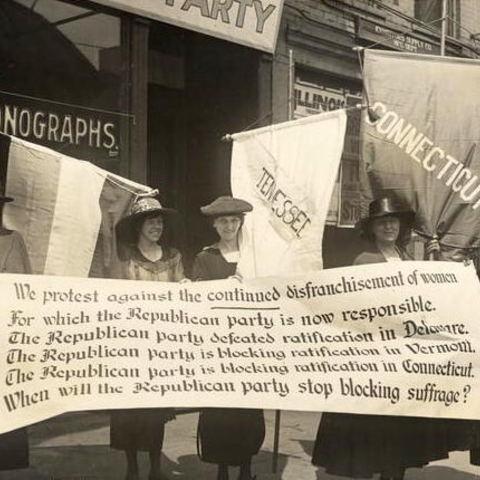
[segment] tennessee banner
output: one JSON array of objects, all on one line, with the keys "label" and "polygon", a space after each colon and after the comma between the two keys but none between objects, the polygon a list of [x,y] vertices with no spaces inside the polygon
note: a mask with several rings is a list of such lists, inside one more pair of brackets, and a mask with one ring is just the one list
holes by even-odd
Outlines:
[{"label": "tennessee banner", "polygon": [[370,115],[365,115],[363,125],[363,158],[374,195],[392,194],[407,202],[417,213],[416,228],[418,232],[429,238],[437,235],[442,246],[463,249],[480,247],[480,151],[477,144],[480,139],[480,98],[477,91],[480,81],[480,62],[475,60],[381,51],[365,50],[365,84],[371,109]]},{"label": "tennessee banner", "polygon": [[34,273],[54,275],[110,277],[113,273],[117,261],[114,225],[128,209],[138,194],[148,193],[151,189],[110,173],[90,163],[72,158],[47,148],[12,137],[0,133],[0,164],[6,175],[6,194],[14,198],[14,202],[5,204],[3,222],[6,228],[19,231],[25,240]]},{"label": "tennessee banner", "polygon": [[396,262],[326,270],[302,275],[249,280],[242,283],[232,280],[187,283],[153,282],[0,274],[0,311],[4,313],[0,341],[0,433],[65,412],[100,409],[166,407],[225,407],[281,409],[480,419],[480,355],[480,289],[474,268],[455,262]]},{"label": "tennessee banner", "polygon": [[241,258],[238,267],[243,277],[253,277],[290,274],[322,268],[322,243],[323,231],[342,152],[346,125],[346,110],[338,110],[233,135],[234,142],[232,154],[231,183],[233,195],[248,201],[253,205],[253,212],[247,215],[242,231]]}]

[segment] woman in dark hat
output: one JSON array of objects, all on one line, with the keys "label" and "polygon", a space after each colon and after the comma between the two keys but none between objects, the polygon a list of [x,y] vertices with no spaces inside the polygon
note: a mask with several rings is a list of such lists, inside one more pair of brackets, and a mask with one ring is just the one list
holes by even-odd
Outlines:
[{"label": "woman in dark hat", "polygon": [[[3,228],[3,222],[0,231],[0,273],[16,273],[27,274],[32,273],[32,271],[27,251],[23,238],[18,232]],[[8,470],[28,468],[29,464],[29,455],[27,430],[22,428],[0,435],[0,470]],[[3,207],[5,203],[13,201],[12,197],[0,196],[0,215],[3,214]],[[2,186],[0,183],[0,191],[3,191]]]},{"label": "woman in dark hat", "polygon": [[[122,261],[120,278],[134,280],[174,282],[182,281],[185,277],[180,253],[165,242],[165,218],[175,212],[173,209],[163,208],[158,200],[150,197],[140,199],[133,204],[129,215],[120,220],[116,227],[117,238],[121,246],[127,246],[128,257]],[[150,469],[149,480],[160,480],[160,460],[166,422],[174,418],[173,409],[141,409],[117,410],[112,413],[110,434],[111,438],[111,447],[125,451],[127,462],[127,480],[138,480],[139,476],[137,458],[137,451],[148,451],[150,459]]]},{"label": "woman in dark hat", "polygon": [[[323,413],[313,451],[312,464],[326,468],[327,473],[357,478],[369,478],[379,472],[381,480],[400,480],[404,478],[405,470],[411,467],[421,467],[433,461],[448,457],[449,450],[453,449],[449,442],[448,422],[438,419],[376,415],[333,413]],[[362,236],[369,242],[368,247],[355,258],[354,265],[411,260],[404,248],[410,237],[414,212],[397,204],[389,196],[370,203],[369,214],[357,224]]]},{"label": "woman in dark hat", "polygon": [[[251,465],[252,456],[258,453],[265,436],[265,425],[263,411],[259,409],[252,409],[213,408],[205,409],[200,413],[198,429],[198,437],[199,455],[203,462],[218,464],[217,480],[228,480],[228,466],[240,466],[239,480],[252,480]],[[197,281],[216,280],[235,276],[237,264],[239,257],[239,236],[244,219],[244,215],[252,210],[252,205],[246,201],[228,196],[221,196],[210,204],[200,208],[201,212],[209,218],[219,237],[218,242],[205,248],[197,256],[193,266],[192,279]]]}]

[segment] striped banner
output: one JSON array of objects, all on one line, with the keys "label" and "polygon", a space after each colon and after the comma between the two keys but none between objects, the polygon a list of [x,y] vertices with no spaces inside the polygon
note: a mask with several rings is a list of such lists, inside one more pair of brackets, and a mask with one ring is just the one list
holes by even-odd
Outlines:
[{"label": "striped banner", "polygon": [[47,148],[5,135],[0,135],[0,160],[6,181],[5,194],[14,198],[14,202],[4,204],[3,223],[6,228],[19,231],[24,236],[34,273],[41,274],[84,277],[88,276],[103,277],[115,276],[116,258],[115,224],[124,215],[137,195],[151,192],[150,188],[130,181],[101,169],[90,163],[72,158]]}]

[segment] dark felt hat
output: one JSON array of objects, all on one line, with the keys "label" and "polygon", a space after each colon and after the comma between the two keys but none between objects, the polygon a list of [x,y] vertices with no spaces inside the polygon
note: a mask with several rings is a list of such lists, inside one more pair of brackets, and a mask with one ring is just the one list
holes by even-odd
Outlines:
[{"label": "dark felt hat", "polygon": [[163,207],[157,199],[150,197],[143,197],[139,199],[131,206],[129,214],[121,219],[116,226],[116,234],[120,239],[131,240],[135,234],[135,226],[145,218],[156,214],[160,215],[178,213],[175,209]]},{"label": "dark felt hat", "polygon": [[412,224],[415,214],[415,212],[408,207],[402,204],[390,197],[383,197],[373,201],[369,205],[369,212],[367,216],[359,220],[356,225],[356,228],[363,232],[367,233],[370,225],[374,219],[389,216],[398,217],[404,224],[409,226]]},{"label": "dark felt hat", "polygon": [[207,216],[237,215],[240,215],[249,212],[253,210],[253,206],[247,201],[229,196],[221,196],[209,204],[200,208],[200,209],[203,214]]}]

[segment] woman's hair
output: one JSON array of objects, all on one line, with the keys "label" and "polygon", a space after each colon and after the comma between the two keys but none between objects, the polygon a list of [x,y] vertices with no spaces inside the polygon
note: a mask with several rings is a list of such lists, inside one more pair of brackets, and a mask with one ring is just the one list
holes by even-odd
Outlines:
[{"label": "woman's hair", "polygon": [[224,214],[214,215],[209,217],[212,227],[216,219],[223,217],[236,217],[240,219],[241,223],[240,228],[242,227],[245,219],[245,213],[237,213],[233,214]]},{"label": "woman's hair", "polygon": [[140,233],[143,225],[146,220],[150,218],[162,217],[163,223],[163,229],[162,234],[160,238],[157,243],[161,246],[163,250],[166,257],[168,258],[171,254],[171,250],[169,238],[170,237],[169,226],[166,218],[167,216],[157,212],[154,212],[147,214],[140,217],[134,222],[133,227],[133,236],[132,234],[133,245],[137,246],[140,237]]}]

